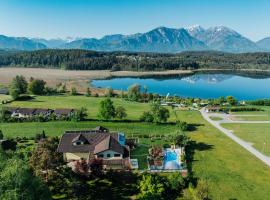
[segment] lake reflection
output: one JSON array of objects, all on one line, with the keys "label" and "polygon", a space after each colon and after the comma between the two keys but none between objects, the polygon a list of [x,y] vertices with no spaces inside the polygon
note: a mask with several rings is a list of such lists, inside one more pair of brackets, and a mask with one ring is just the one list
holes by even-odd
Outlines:
[{"label": "lake reflection", "polygon": [[216,98],[222,96],[226,96],[231,95],[235,97],[240,100],[250,100],[255,99],[270,98],[270,78],[258,79],[227,74],[197,74],[182,78],[177,77],[163,78],[162,79],[156,78],[116,78],[105,80],[95,80],[90,83],[96,87],[111,87],[118,90],[126,90],[131,85],[136,83],[143,86],[147,86],[148,92],[161,94],[162,95],[167,95],[168,93],[172,96],[176,95],[178,96],[200,98]]}]

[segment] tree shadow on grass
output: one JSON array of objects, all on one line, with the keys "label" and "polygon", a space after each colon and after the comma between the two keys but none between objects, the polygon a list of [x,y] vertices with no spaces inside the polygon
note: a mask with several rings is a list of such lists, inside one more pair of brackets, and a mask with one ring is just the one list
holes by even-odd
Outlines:
[{"label": "tree shadow on grass", "polygon": [[196,176],[195,178],[192,170],[193,166],[193,162],[197,160],[194,160],[194,155],[196,151],[208,151],[213,149],[214,147],[214,145],[207,144],[202,142],[190,141],[189,141],[185,149],[186,156],[187,168],[189,174],[190,182],[194,185],[198,184],[197,183],[197,179]]},{"label": "tree shadow on grass", "polygon": [[187,130],[191,132],[195,131],[199,128],[197,127],[204,126],[204,124],[194,123],[190,124],[188,124],[188,129]]}]

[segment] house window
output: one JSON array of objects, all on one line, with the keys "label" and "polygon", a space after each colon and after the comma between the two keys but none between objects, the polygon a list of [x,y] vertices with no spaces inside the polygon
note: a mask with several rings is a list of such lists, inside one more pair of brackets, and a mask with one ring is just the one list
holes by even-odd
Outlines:
[{"label": "house window", "polygon": [[83,145],[85,143],[83,141],[79,141],[79,140],[75,142],[72,144],[76,146],[79,145]]},{"label": "house window", "polygon": [[110,158],[111,156],[111,154],[107,154],[107,158]]},{"label": "house window", "polygon": [[122,155],[118,154],[114,154],[114,157],[120,157]]},{"label": "house window", "polygon": [[99,158],[103,158],[105,156],[103,154],[99,154],[98,157]]}]

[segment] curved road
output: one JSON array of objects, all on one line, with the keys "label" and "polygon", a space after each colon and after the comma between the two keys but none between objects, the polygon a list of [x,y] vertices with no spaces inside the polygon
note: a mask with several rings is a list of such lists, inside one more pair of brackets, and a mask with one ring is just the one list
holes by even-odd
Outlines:
[{"label": "curved road", "polygon": [[[240,145],[255,156],[266,164],[270,167],[270,157],[266,156],[257,150],[250,144],[244,141],[236,136],[230,131],[222,127],[220,124],[223,120],[219,121],[214,121],[209,118],[210,115],[205,111],[205,108],[202,108],[200,111],[204,119],[206,120],[215,127],[221,131],[227,136]],[[225,121],[226,121],[226,117],[224,120]],[[244,123],[248,123],[250,122],[246,122]]]}]

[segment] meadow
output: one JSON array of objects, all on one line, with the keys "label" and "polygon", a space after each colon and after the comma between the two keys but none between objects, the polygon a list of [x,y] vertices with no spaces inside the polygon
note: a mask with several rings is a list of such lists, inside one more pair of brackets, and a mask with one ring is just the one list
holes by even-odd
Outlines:
[{"label": "meadow", "polygon": [[253,144],[254,147],[259,151],[269,156],[270,156],[270,124],[223,124],[222,126],[227,129],[232,130],[235,135],[244,140]]},{"label": "meadow", "polygon": [[237,116],[233,116],[233,120],[248,121],[270,121],[270,107],[268,106],[254,106],[262,109],[262,111],[244,112],[233,112],[232,115],[236,115]]},{"label": "meadow", "polygon": [[[99,104],[102,98],[78,96],[45,96],[43,97],[37,97],[31,101],[16,101],[7,105],[9,106],[59,108],[79,108],[83,106],[88,109],[89,117],[89,121],[77,122],[68,122],[64,121],[37,123],[39,122],[11,123],[4,123],[0,124],[0,128],[6,136],[12,137],[21,136],[35,136],[36,133],[40,133],[44,130],[47,135],[52,136],[61,136],[65,130],[84,129],[90,129],[100,125],[107,127],[112,131],[118,131],[125,132],[128,137],[135,137],[139,135],[168,135],[170,138],[179,128],[172,122],[176,119],[188,122],[192,128],[187,134],[193,140],[190,150],[190,154],[192,162],[188,163],[192,170],[194,177],[205,179],[210,183],[210,195],[211,199],[254,199],[263,200],[269,198],[270,178],[270,169],[255,157],[209,124],[202,117],[198,111],[177,111],[173,112],[170,107],[170,123],[163,124],[145,123],[137,122],[142,112],[149,109],[150,105],[146,103],[139,103],[131,102],[116,98],[113,98],[115,105],[122,105],[127,109],[128,117],[128,121],[112,121],[108,122],[100,121],[96,118]],[[142,163],[141,168],[145,168],[145,160],[148,148],[152,145],[158,144],[161,145],[168,143],[170,139],[155,139],[153,143],[148,139],[144,138],[140,139],[140,144],[138,148],[132,152],[133,158],[138,158],[140,163]]]}]

